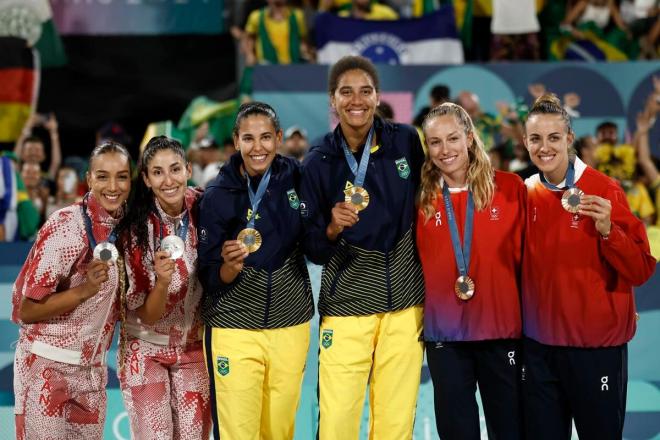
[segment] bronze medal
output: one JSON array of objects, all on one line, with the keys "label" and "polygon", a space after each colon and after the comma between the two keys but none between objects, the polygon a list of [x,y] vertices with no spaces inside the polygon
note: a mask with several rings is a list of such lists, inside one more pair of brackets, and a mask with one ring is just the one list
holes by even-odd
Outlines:
[{"label": "bronze medal", "polygon": [[574,214],[578,212],[579,208],[578,207],[580,203],[581,197],[585,193],[577,187],[573,187],[564,191],[561,200],[562,207],[567,211]]},{"label": "bronze medal", "polygon": [[360,211],[364,209],[368,206],[369,202],[369,194],[365,188],[357,186],[352,186],[344,191],[345,195],[345,202],[353,205],[356,210]]},{"label": "bronze medal", "polygon": [[237,239],[243,243],[246,247],[249,253],[255,252],[259,249],[262,244],[262,237],[260,233],[256,229],[252,228],[245,228],[238,233]]},{"label": "bronze medal", "polygon": [[458,277],[455,283],[454,289],[457,296],[462,300],[466,301],[472,298],[475,292],[475,283],[468,275]]}]

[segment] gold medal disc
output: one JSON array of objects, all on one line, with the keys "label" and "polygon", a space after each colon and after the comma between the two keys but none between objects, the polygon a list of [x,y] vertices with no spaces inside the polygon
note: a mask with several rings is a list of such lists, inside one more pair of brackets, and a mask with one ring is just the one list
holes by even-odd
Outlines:
[{"label": "gold medal disc", "polygon": [[468,276],[459,276],[456,281],[454,288],[456,295],[462,300],[466,301],[472,298],[475,292],[475,284],[473,280]]},{"label": "gold medal disc", "polygon": [[243,243],[246,247],[249,253],[256,252],[260,247],[262,243],[262,237],[260,233],[256,229],[250,228],[245,228],[238,233],[237,239]]},{"label": "gold medal disc", "polygon": [[561,200],[562,207],[567,211],[574,214],[578,212],[579,208],[578,207],[580,203],[581,197],[585,193],[577,187],[573,187],[563,192]]},{"label": "gold medal disc", "polygon": [[345,195],[345,202],[351,204],[359,211],[363,210],[368,206],[369,202],[369,194],[365,188],[357,186],[352,186],[354,187],[349,188],[344,191]]},{"label": "gold medal disc", "polygon": [[108,242],[101,242],[96,245],[93,251],[93,258],[98,259],[104,262],[116,262],[118,257],[118,251],[116,247],[112,243]]}]

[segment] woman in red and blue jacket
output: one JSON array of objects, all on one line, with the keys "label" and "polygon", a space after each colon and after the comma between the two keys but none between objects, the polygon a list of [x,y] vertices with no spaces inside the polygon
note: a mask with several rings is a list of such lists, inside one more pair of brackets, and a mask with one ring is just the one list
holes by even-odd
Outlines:
[{"label": "woman in red and blue jacket", "polygon": [[521,439],[522,421],[519,397],[520,339],[521,335],[520,274],[525,213],[525,188],[521,179],[514,174],[494,170],[471,119],[465,110],[456,104],[446,103],[431,110],[424,120],[423,129],[429,153],[422,170],[416,239],[423,268],[426,288],[424,319],[424,334],[428,363],[434,387],[436,425],[441,439],[481,439],[478,409],[475,393],[478,385],[484,410],[489,436],[496,438]]},{"label": "woman in red and blue jacket", "polygon": [[570,439],[572,418],[580,439],[622,439],[626,405],[627,373],[627,343],[636,331],[636,317],[633,288],[647,281],[655,269],[656,261],[651,255],[644,224],[631,213],[624,191],[614,180],[586,165],[569,151],[574,138],[569,116],[555,95],[543,95],[535,101],[525,124],[524,140],[532,161],[539,169],[539,173],[527,179],[527,219],[522,277],[523,297],[525,377],[523,389],[527,438],[541,439]]}]

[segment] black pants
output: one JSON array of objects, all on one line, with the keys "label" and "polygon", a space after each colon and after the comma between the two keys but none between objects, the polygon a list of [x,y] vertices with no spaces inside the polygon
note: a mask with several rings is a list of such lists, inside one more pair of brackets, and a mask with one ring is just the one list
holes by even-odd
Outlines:
[{"label": "black pants", "polygon": [[427,360],[434,388],[435,415],[438,434],[442,440],[479,440],[481,436],[477,401],[475,393],[478,384],[484,410],[489,440],[514,440],[522,438],[522,416],[520,412],[519,375],[519,340],[492,340],[494,341],[464,342],[426,343]]},{"label": "black pants", "polygon": [[583,348],[548,346],[527,338],[523,340],[524,363],[523,396],[525,408],[525,430],[528,439],[553,440],[571,439],[571,420],[573,418],[580,440],[605,440],[622,438],[626,404],[627,380],[627,344],[613,347],[597,348]]}]

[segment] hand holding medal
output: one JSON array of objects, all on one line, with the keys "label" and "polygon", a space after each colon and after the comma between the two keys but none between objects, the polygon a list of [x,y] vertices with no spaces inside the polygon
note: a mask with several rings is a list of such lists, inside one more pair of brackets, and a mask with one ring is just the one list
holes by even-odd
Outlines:
[{"label": "hand holding medal", "polygon": [[338,235],[347,227],[351,227],[359,221],[358,211],[352,204],[345,202],[337,202],[331,212],[331,221],[326,230],[326,234],[331,241],[335,241]]},{"label": "hand holding medal", "polygon": [[87,281],[93,289],[92,295],[97,293],[101,285],[109,279],[109,267],[107,263],[98,259],[94,259],[89,263],[86,274]]},{"label": "hand holding medal", "polygon": [[161,246],[161,250],[157,251],[154,256],[154,271],[156,274],[156,281],[169,285],[170,282],[175,269],[175,263],[171,256],[170,252],[162,249],[162,244]]},{"label": "hand holding medal", "polygon": [[610,200],[594,195],[582,195],[578,210],[579,214],[591,217],[594,221],[595,227],[602,236],[607,237],[611,230],[611,212],[612,208]]},{"label": "hand holding medal", "polygon": [[228,240],[223,243],[221,252],[221,256],[224,262],[223,266],[225,266],[235,275],[241,272],[244,266],[244,262],[250,253],[246,246],[240,240]]}]

